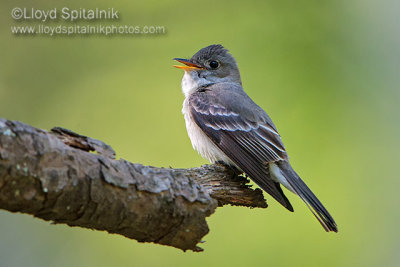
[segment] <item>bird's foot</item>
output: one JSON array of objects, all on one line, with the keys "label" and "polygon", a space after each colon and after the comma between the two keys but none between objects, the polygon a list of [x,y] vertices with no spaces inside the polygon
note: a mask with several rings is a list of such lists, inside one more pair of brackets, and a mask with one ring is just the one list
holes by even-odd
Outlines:
[{"label": "bird's foot", "polygon": [[228,164],[223,161],[216,161],[215,164],[222,165],[226,168],[234,172],[235,175],[237,176],[243,173],[234,166],[229,164]]}]

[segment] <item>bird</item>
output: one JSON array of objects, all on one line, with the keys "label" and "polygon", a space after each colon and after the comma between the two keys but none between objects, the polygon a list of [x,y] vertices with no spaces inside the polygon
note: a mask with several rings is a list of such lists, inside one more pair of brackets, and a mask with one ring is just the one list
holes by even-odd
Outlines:
[{"label": "bird", "polygon": [[173,58],[184,65],[174,65],[174,67],[185,70],[181,84],[182,90],[185,97],[182,110],[188,134],[193,147],[203,157],[213,163],[222,163],[233,168],[246,175],[273,198],[292,213],[294,209],[282,190],[281,185],[301,198],[327,232],[338,232],[338,227],[332,216],[294,170],[289,162],[289,158],[276,127],[267,113],[250,98],[243,89],[238,65],[235,59],[226,48],[219,44],[214,44],[201,49],[189,59],[181,58]]}]

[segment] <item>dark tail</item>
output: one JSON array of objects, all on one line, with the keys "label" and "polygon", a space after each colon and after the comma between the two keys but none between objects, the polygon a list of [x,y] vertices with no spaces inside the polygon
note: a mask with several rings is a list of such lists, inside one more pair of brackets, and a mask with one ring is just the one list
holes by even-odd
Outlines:
[{"label": "dark tail", "polygon": [[289,184],[293,189],[300,197],[306,204],[311,211],[327,232],[331,231],[338,232],[338,229],[336,223],[332,217],[326,209],[313,193],[297,174],[290,165],[290,163],[286,161],[277,163],[282,173],[285,177]]}]

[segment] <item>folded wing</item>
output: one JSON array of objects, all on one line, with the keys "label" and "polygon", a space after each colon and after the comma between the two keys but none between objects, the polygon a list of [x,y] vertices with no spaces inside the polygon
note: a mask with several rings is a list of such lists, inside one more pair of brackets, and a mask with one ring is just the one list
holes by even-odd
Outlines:
[{"label": "folded wing", "polygon": [[217,90],[211,91],[212,90],[192,94],[189,99],[191,115],[196,123],[213,142],[218,147],[259,186],[272,196],[280,203],[289,210],[293,211],[291,204],[283,193],[278,182],[271,179],[268,170],[268,163],[287,159],[287,155],[278,132],[266,113],[262,111],[255,115],[252,110],[241,110],[239,117],[238,106],[242,109],[246,107],[245,101],[252,101],[245,95],[240,95],[232,96],[233,101],[243,101],[240,105],[227,102],[219,95]]}]

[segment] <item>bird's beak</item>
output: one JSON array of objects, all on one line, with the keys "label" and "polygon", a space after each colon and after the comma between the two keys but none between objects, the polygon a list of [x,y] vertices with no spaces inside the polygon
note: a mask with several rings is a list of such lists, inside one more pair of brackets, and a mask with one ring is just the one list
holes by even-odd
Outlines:
[{"label": "bird's beak", "polygon": [[199,65],[193,63],[189,60],[187,59],[177,58],[172,59],[175,60],[181,63],[185,64],[185,66],[177,65],[173,65],[173,67],[174,67],[185,70],[186,71],[197,70],[201,69],[205,69],[205,68]]}]

